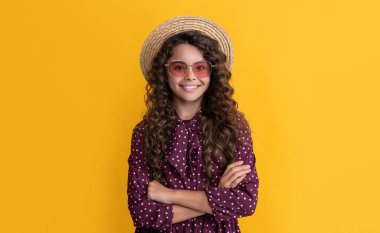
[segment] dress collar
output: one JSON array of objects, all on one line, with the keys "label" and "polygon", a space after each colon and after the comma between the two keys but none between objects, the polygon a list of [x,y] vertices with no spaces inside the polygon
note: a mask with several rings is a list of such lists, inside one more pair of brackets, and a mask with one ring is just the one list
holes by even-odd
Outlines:
[{"label": "dress collar", "polygon": [[195,130],[199,128],[199,125],[202,114],[202,109],[198,110],[190,120],[182,120],[176,110],[175,113],[175,117],[178,124],[183,125],[188,129],[190,129]]}]

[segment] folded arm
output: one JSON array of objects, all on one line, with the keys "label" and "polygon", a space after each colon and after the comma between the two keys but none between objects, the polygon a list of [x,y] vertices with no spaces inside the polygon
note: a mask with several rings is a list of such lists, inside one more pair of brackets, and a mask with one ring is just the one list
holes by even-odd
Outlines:
[{"label": "folded arm", "polygon": [[203,213],[207,213],[212,214],[212,210],[207,198],[205,191],[193,191],[177,189],[172,189],[168,188],[156,181],[151,181],[148,186],[148,198],[155,201],[162,203],[169,204],[175,204],[183,206]]},{"label": "folded arm", "polygon": [[212,214],[217,222],[227,221],[228,219],[252,215],[256,208],[258,197],[258,192],[259,182],[256,170],[256,159],[253,150],[252,141],[249,127],[246,121],[242,121],[242,127],[240,128],[239,145],[236,149],[236,162],[228,166],[221,178],[218,187],[209,187],[204,191],[176,190],[167,188],[156,181],[149,182],[148,191],[148,198],[161,203],[171,204],[175,204],[190,208],[205,213]]},{"label": "folded arm", "polygon": [[188,219],[193,218],[204,215],[206,213],[189,208],[179,205],[173,204],[173,215],[172,224],[188,220]]},{"label": "folded arm", "polygon": [[128,207],[130,211],[133,222],[136,227],[143,227],[159,229],[171,229],[172,224],[184,221],[188,219],[200,216],[206,214],[204,212],[179,205],[162,203],[148,198],[148,186],[150,181],[149,173],[145,163],[144,162],[144,153],[142,145],[143,138],[142,137],[142,128],[137,125],[133,131],[131,147],[131,153],[128,159],[129,166],[128,177],[128,186],[127,190],[128,198]]}]

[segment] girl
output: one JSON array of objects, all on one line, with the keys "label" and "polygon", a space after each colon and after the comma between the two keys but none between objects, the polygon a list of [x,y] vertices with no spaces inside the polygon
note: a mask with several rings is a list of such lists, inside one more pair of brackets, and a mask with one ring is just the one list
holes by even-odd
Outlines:
[{"label": "girl", "polygon": [[146,104],[148,109],[142,121],[137,124],[133,131],[130,158],[129,156],[128,195],[128,206],[137,232],[240,232],[237,218],[252,215],[256,208],[259,182],[255,166],[255,156],[253,152],[250,128],[242,113],[237,110],[237,102],[232,98],[233,90],[229,83],[233,57],[232,47],[228,36],[222,28],[210,20],[202,17],[182,16],[165,22],[155,29],[144,43],[140,59],[142,70],[147,82]]}]

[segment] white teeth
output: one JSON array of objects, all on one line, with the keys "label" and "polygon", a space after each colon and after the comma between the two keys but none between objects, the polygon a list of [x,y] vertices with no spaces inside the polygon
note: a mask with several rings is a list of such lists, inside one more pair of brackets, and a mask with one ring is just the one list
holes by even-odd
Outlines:
[{"label": "white teeth", "polygon": [[197,88],[197,86],[182,86],[183,88],[187,90],[191,90]]}]

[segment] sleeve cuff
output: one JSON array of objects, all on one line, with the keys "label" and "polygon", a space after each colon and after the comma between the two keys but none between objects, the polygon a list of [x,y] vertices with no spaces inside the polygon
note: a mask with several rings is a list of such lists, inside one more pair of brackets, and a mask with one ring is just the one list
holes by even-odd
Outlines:
[{"label": "sleeve cuff", "polygon": [[205,189],[206,196],[213,212],[212,215],[214,217],[215,221],[219,223],[223,221],[224,220],[223,215],[223,214],[225,214],[218,210],[220,209],[217,204],[223,198],[221,193],[225,190],[229,190],[227,188],[209,187]]},{"label": "sleeve cuff", "polygon": [[159,210],[158,216],[160,216],[158,220],[159,220],[158,225],[160,225],[158,228],[171,230],[172,226],[173,214],[173,205],[160,203],[161,207]]}]

